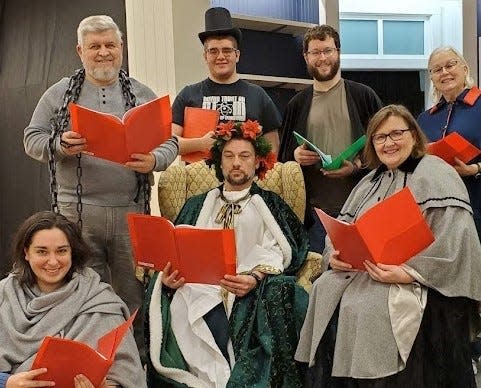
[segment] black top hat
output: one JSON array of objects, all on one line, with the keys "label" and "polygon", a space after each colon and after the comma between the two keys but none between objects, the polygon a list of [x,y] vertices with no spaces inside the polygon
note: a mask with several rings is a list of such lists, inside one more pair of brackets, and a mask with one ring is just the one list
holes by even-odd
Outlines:
[{"label": "black top hat", "polygon": [[242,35],[240,29],[232,27],[232,22],[230,13],[228,9],[221,7],[214,7],[206,10],[205,15],[205,31],[198,34],[199,38],[203,44],[205,40],[209,37],[214,36],[220,36],[224,35],[233,36],[236,40],[239,46],[241,41]]}]

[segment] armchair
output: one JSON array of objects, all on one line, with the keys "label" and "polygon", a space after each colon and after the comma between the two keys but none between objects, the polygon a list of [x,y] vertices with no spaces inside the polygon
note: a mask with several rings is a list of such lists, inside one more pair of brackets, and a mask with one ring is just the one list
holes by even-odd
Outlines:
[{"label": "armchair", "polygon": [[[214,169],[207,166],[203,160],[186,166],[182,165],[172,165],[165,171],[161,173],[158,185],[158,199],[160,211],[163,216],[173,221],[177,216],[186,200],[192,196],[206,192],[220,184],[215,175]],[[301,167],[295,162],[287,162],[285,163],[276,163],[273,169],[268,172],[264,180],[257,182],[260,187],[277,193],[290,206],[302,222],[305,212],[305,188]],[[321,272],[321,255],[310,251],[306,261],[298,274],[298,283],[308,291],[312,285],[311,280]]]}]

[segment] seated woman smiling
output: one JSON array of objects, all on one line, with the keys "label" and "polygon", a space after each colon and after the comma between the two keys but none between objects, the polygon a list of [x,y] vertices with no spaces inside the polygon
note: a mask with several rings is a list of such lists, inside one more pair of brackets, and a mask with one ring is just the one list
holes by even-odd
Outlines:
[{"label": "seated woman smiling", "polygon": [[[67,220],[64,216],[47,211],[34,214],[20,226],[14,241],[13,268],[11,274],[0,282],[0,388],[33,387],[46,387],[55,385],[50,381],[42,381],[41,376],[45,369],[29,370],[42,341],[45,336],[56,336],[80,341],[95,348],[99,338],[123,322],[129,315],[127,307],[113,291],[109,285],[100,281],[100,277],[92,269],[84,267],[88,256],[88,249],[82,238],[77,225]],[[115,359],[101,387],[146,387],[145,377],[133,337],[130,331],[124,338],[116,354]],[[92,388],[92,384],[84,375],[78,375],[72,383],[73,388]]]},{"label": "seated woman smiling", "polygon": [[295,359],[309,364],[305,387],[419,387],[428,388],[451,387],[476,387],[470,356],[470,317],[476,316],[478,303],[481,299],[481,248],[474,224],[467,191],[459,176],[453,168],[435,156],[426,155],[426,140],[414,118],[403,106],[391,105],[383,108],[371,118],[367,131],[367,140],[364,152],[366,164],[374,169],[359,182],[344,205],[339,218],[351,223],[355,221],[371,207],[407,186],[411,190],[435,237],[435,242],[400,266],[364,262],[365,271],[354,271],[350,264],[342,261],[328,238],[323,256],[329,262],[331,269],[322,274],[313,285],[308,309]]}]

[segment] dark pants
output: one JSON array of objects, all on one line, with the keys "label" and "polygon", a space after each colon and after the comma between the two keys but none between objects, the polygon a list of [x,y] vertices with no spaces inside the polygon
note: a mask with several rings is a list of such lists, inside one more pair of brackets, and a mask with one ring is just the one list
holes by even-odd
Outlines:
[{"label": "dark pants", "polygon": [[322,254],[324,250],[325,246],[326,231],[325,230],[313,208],[311,211],[311,215],[313,223],[308,229],[310,246],[309,250]]}]

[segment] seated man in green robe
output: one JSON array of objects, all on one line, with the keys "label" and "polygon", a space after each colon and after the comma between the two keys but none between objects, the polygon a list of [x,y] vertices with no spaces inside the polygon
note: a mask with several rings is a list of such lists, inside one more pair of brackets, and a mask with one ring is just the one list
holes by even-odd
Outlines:
[{"label": "seated man in green robe", "polygon": [[210,285],[187,283],[170,264],[152,278],[146,299],[149,350],[148,379],[150,387],[184,386],[195,387],[302,387],[301,370],[293,358],[307,306],[307,293],[297,285],[295,275],[305,260],[308,249],[308,238],[301,222],[287,204],[275,193],[261,189],[254,182],[255,176],[262,178],[275,161],[270,144],[262,135],[261,128],[256,122],[249,121],[242,123],[227,123],[219,125],[209,161],[215,166],[217,178],[224,182],[221,186],[187,201],[175,223],[214,228],[235,228],[237,259],[237,275],[225,275],[218,285]]}]

